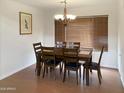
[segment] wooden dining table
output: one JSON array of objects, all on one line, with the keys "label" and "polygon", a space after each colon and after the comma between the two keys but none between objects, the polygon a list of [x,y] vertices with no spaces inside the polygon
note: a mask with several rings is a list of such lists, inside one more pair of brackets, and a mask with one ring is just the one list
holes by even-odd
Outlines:
[{"label": "wooden dining table", "polygon": [[[80,61],[84,61],[86,64],[89,64],[90,61],[91,61],[92,58],[92,49],[91,48],[81,48],[81,49],[79,49],[79,59]],[[36,64],[37,65],[37,76],[40,76],[41,64],[40,64],[40,58],[41,58],[41,55],[42,53],[39,53],[38,57],[39,56],[39,61]],[[62,56],[65,56],[61,54],[61,52],[59,51],[59,49],[61,50],[63,47],[59,47],[58,46],[57,47],[55,46],[55,47],[52,47],[54,49],[58,50],[56,51],[56,55],[60,56],[61,55],[61,58]],[[86,85],[89,86],[89,68],[86,68]],[[64,47],[64,48],[73,48],[73,47]],[[43,47],[43,49],[47,47]],[[48,51],[50,53],[51,51]],[[83,65],[83,62],[82,65]],[[43,50],[44,51],[44,50]]]}]

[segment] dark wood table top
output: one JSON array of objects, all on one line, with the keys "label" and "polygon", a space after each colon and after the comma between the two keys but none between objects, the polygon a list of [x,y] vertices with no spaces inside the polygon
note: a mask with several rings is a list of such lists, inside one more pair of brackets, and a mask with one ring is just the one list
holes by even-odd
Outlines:
[{"label": "dark wood table top", "polygon": [[[63,54],[62,49],[65,48],[72,48],[70,49],[76,48],[71,46],[63,47],[58,47],[54,46],[56,47],[43,47],[43,51],[49,54],[51,53],[55,53],[56,54],[54,55],[63,56]],[[91,59],[92,53],[92,49],[88,48],[90,49],[86,48],[83,49],[83,48],[82,48],[80,51],[79,49],[79,60],[87,61],[90,57]],[[47,50],[47,48],[52,48],[49,50]],[[55,49],[55,52],[54,51]]]}]

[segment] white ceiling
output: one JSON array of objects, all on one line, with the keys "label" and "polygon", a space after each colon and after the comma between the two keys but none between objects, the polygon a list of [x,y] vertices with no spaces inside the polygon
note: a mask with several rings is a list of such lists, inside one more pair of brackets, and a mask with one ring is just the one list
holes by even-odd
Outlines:
[{"label": "white ceiling", "polygon": [[[57,8],[63,6],[63,5],[58,2],[62,1],[64,0],[14,0],[16,1],[30,5],[43,8]],[[100,5],[104,4],[104,5],[112,3],[113,1],[117,1],[115,0],[67,0],[69,8],[70,7],[77,7],[81,6],[94,5]]]}]

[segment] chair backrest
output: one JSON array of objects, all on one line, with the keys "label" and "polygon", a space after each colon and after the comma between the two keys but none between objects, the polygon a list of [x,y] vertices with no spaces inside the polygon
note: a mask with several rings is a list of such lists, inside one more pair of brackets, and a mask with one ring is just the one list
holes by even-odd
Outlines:
[{"label": "chair backrest", "polygon": [[101,50],[100,57],[99,58],[98,65],[100,65],[102,56],[103,55],[104,47],[104,45]]},{"label": "chair backrest", "polygon": [[65,47],[66,46],[66,42],[60,41],[62,42],[58,41],[56,43],[55,41],[55,46],[58,47]]},{"label": "chair backrest", "polygon": [[37,42],[39,43],[33,43],[34,53],[35,51],[36,60],[38,60],[38,53],[42,53],[42,47],[41,42]]},{"label": "chair backrest", "polygon": [[54,48],[54,50],[56,58],[58,58],[63,59],[64,51],[64,47],[58,47]]},{"label": "chair backrest", "polygon": [[55,56],[54,47],[42,47],[42,58],[44,61],[50,59],[54,60],[55,58]]},{"label": "chair backrest", "polygon": [[68,47],[72,47],[80,49],[80,42],[66,42],[66,46]]},{"label": "chair backrest", "polygon": [[73,42],[73,44],[76,48],[80,48],[80,42]]},{"label": "chair backrest", "polygon": [[78,56],[79,52],[77,48],[64,48],[64,53],[63,51],[64,55],[64,59],[66,63],[70,62],[74,62],[78,63],[79,59]]}]

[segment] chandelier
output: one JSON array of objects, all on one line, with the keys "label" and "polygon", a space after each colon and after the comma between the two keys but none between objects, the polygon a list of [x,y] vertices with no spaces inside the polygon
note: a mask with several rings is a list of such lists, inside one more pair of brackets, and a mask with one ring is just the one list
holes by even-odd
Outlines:
[{"label": "chandelier", "polygon": [[76,19],[76,16],[75,15],[67,14],[67,1],[65,0],[59,3],[64,3],[64,14],[63,15],[61,14],[55,15],[55,20],[59,20],[61,22],[65,25],[66,25],[72,20]]}]

